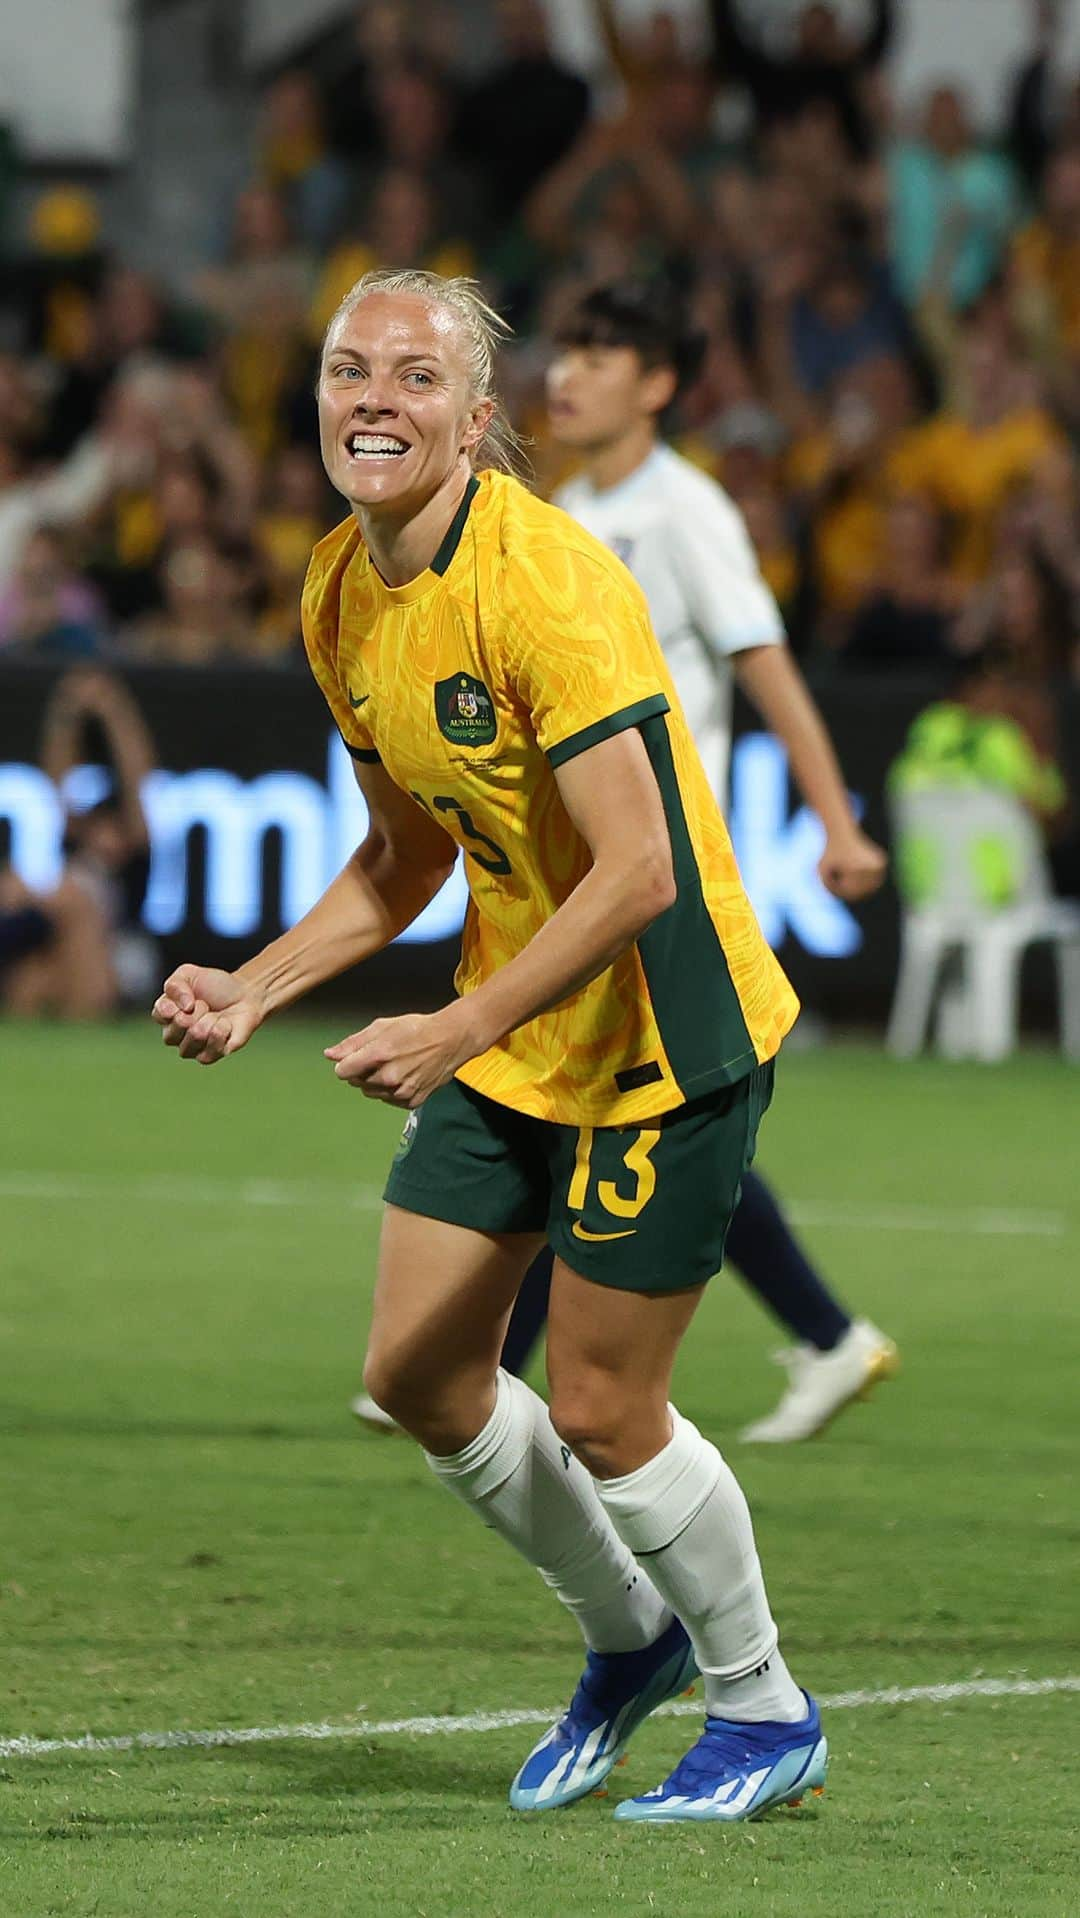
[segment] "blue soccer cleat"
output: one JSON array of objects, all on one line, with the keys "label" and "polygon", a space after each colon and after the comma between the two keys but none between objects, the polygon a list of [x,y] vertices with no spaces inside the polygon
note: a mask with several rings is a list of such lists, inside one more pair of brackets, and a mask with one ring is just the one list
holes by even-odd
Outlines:
[{"label": "blue soccer cleat", "polygon": [[806,1791],[822,1792],[826,1775],[827,1749],[816,1703],[807,1694],[808,1716],[800,1722],[735,1722],[708,1716],[702,1735],[663,1784],[647,1794],[620,1802],[613,1815],[622,1822],[735,1822],[754,1818],[778,1803],[797,1804]]},{"label": "blue soccer cleat", "polygon": [[618,1761],[633,1732],[654,1709],[691,1686],[698,1674],[690,1641],[680,1621],[676,1618],[656,1642],[640,1651],[617,1654],[587,1653],[586,1667],[567,1712],[533,1748],[510,1787],[509,1799],[513,1809],[532,1811],[550,1810],[569,1804],[600,1787]]}]

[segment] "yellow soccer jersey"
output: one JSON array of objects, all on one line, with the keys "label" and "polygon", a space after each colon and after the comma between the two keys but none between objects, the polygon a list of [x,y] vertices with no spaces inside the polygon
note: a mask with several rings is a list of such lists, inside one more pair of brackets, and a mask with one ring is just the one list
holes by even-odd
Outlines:
[{"label": "yellow soccer jersey", "polygon": [[793,991],[763,938],[743,889],[727,833],[676,698],[640,589],[618,559],[571,518],[505,475],[488,472],[473,480],[432,567],[401,588],[382,582],[351,517],[315,547],[303,595],[303,628],[310,664],[351,753],[376,760],[441,823],[464,851],[470,896],[456,985],[467,994],[523,949],[587,873],[591,855],[561,803],[554,771],[573,756],[633,725],[641,731],[665,803],[679,897],[645,934],[596,980],[459,1069],[458,1078],[481,1093],[528,1115],[570,1125],[633,1125],[738,1079],[775,1053],[799,1009]]}]

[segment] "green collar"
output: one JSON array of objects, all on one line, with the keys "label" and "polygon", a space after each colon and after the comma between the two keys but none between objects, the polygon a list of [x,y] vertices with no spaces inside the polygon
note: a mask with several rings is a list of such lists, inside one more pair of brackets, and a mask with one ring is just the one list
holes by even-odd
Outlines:
[{"label": "green collar", "polygon": [[479,483],[475,475],[471,475],[461,502],[443,540],[430,564],[429,570],[439,576],[443,576],[449,568],[460,543],[473,499],[479,490]]}]

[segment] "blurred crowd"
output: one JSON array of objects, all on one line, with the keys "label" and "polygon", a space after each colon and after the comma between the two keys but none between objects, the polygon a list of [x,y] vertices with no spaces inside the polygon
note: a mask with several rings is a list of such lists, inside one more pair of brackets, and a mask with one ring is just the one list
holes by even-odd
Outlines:
[{"label": "blurred crowd", "polygon": [[[321,335],[340,297],[365,268],[386,262],[477,274],[517,331],[502,366],[504,391],[544,491],[568,471],[545,431],[542,376],[561,309],[586,286],[618,274],[664,274],[681,286],[710,343],[702,372],[670,426],[676,445],[722,480],[742,508],[799,652],[844,670],[949,669],[984,660],[1009,679],[1019,702],[1079,669],[1080,85],[1058,58],[1059,8],[1045,0],[1031,8],[1031,43],[1002,125],[977,129],[961,82],[941,85],[901,118],[889,93],[895,0],[869,0],[857,34],[827,4],[793,5],[787,43],[761,40],[749,5],[709,0],[709,55],[685,48],[667,11],[630,32],[611,0],[590,0],[614,80],[598,89],[554,56],[539,0],[501,0],[487,73],[464,80],[456,65],[451,6],[369,0],[335,38],[265,84],[244,184],[225,214],[220,252],[184,283],[155,282],[104,246],[93,193],[52,184],[36,196],[26,231],[7,235],[0,324],[0,656],[275,666],[298,657],[298,593],[312,542],[342,514],[319,467],[312,394]],[[0,140],[0,221],[16,155]]]}]

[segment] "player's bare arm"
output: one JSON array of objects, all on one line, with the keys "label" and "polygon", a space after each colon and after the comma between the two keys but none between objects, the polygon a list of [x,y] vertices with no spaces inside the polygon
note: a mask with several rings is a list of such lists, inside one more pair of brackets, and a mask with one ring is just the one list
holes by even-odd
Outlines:
[{"label": "player's bare arm", "polygon": [[239,1050],[270,1015],[297,1001],[311,989],[383,949],[417,917],[447,878],[455,858],[455,846],[443,829],[394,784],[376,762],[356,765],[356,777],[368,804],[370,821],[365,839],[310,912],[291,929],[235,972],[183,964],[170,976],[152,1011],[167,1044],[200,1064],[211,1064]]},{"label": "player's bare arm", "polygon": [[511,1031],[571,996],[603,972],[676,899],[671,846],[661,798],[641,736],[632,729],[601,743],[560,766],[555,776],[568,816],[589,847],[593,862],[587,875],[526,947],[475,991],[435,1013],[379,1020],[327,1050],[338,1077],[380,1100],[406,1107],[416,1106],[451,1078],[460,1065],[490,1048]]},{"label": "player's bare arm", "polygon": [[732,661],[739,684],[769,727],[784,744],[800,792],[824,823],[827,839],[819,870],[823,883],[839,897],[854,902],[875,892],[885,880],[888,856],[862,831],[852,810],[843,775],[823,719],[796,661],[786,646],[769,645],[737,652]]}]

